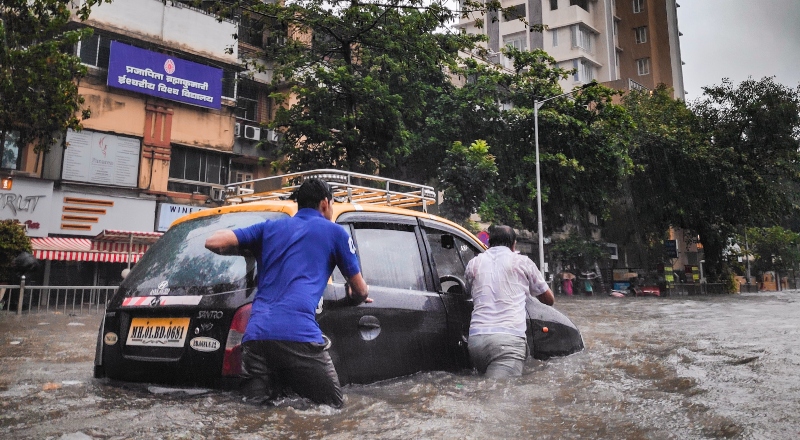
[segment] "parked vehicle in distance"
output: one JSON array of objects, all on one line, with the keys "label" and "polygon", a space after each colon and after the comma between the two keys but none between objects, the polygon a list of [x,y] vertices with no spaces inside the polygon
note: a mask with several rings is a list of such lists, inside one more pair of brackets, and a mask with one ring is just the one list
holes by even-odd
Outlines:
[{"label": "parked vehicle in distance", "polygon": [[[133,381],[200,384],[214,386],[235,382],[241,371],[241,344],[256,287],[256,260],[251,256],[220,256],[205,249],[204,242],[209,235],[218,229],[246,227],[257,222],[293,215],[297,207],[285,198],[307,177],[324,178],[335,187],[334,221],[346,228],[355,241],[364,276],[374,302],[346,307],[344,278],[336,269],[325,291],[317,315],[321,330],[332,340],[331,355],[341,383],[367,383],[432,370],[457,371],[471,367],[466,345],[472,305],[463,281],[466,262],[485,249],[479,240],[457,224],[426,213],[427,206],[433,203],[433,188],[389,179],[334,170],[315,170],[228,185],[227,206],[205,210],[182,217],[152,246],[124,280],[115,296],[110,300],[98,334],[94,376]],[[534,358],[543,359],[575,353],[584,347],[580,332],[572,322],[557,310],[532,299],[528,301],[528,339]]]}]

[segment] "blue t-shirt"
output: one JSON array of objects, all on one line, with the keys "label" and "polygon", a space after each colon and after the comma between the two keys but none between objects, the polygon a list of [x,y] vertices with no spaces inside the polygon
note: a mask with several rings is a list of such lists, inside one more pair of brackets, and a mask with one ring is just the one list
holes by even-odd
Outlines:
[{"label": "blue t-shirt", "polygon": [[316,209],[305,208],[298,211],[295,216],[262,222],[245,228],[233,230],[241,247],[251,250],[258,259],[258,281],[257,292],[252,305],[251,317],[242,340],[277,340],[303,342],[323,342],[322,334],[316,321],[315,311],[335,265],[348,278],[361,272],[352,239],[343,227],[327,219]]}]

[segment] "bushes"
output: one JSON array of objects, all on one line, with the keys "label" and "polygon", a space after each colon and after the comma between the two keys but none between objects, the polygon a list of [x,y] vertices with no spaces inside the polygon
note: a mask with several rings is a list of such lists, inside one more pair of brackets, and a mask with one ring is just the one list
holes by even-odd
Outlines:
[{"label": "bushes", "polygon": [[14,265],[14,259],[22,252],[32,252],[31,242],[29,237],[26,236],[24,228],[16,220],[0,220],[0,284],[10,283],[14,283],[18,282],[18,275]]}]

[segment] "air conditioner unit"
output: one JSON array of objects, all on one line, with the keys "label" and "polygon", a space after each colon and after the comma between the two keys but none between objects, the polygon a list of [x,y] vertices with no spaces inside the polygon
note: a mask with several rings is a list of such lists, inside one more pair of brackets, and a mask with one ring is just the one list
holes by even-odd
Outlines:
[{"label": "air conditioner unit", "polygon": [[267,141],[272,142],[278,142],[278,132],[275,130],[267,130]]},{"label": "air conditioner unit", "polygon": [[212,187],[210,196],[212,200],[217,201],[221,201],[225,200],[226,194],[225,187],[219,188]]},{"label": "air conditioner unit", "polygon": [[237,190],[237,195],[249,195],[254,193],[254,190],[250,188],[238,187]]},{"label": "air conditioner unit", "polygon": [[241,137],[241,124],[237,122],[236,122],[234,126],[234,136],[238,138],[239,137]]},{"label": "air conditioner unit", "polygon": [[257,141],[260,140],[260,133],[261,129],[257,127],[248,125],[244,125],[244,136],[246,139],[255,140]]}]

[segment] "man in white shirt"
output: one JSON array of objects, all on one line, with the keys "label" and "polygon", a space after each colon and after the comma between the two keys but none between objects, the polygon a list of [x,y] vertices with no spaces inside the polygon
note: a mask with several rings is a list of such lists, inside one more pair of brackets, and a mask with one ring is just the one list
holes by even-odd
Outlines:
[{"label": "man in white shirt", "polygon": [[526,336],[526,297],[531,294],[544,304],[553,306],[554,296],[539,270],[529,257],[515,253],[516,234],[510,226],[496,226],[490,232],[489,249],[469,262],[465,274],[467,287],[471,294],[474,305],[470,326],[468,346],[471,360],[479,373],[495,378],[521,375],[528,352]]}]

